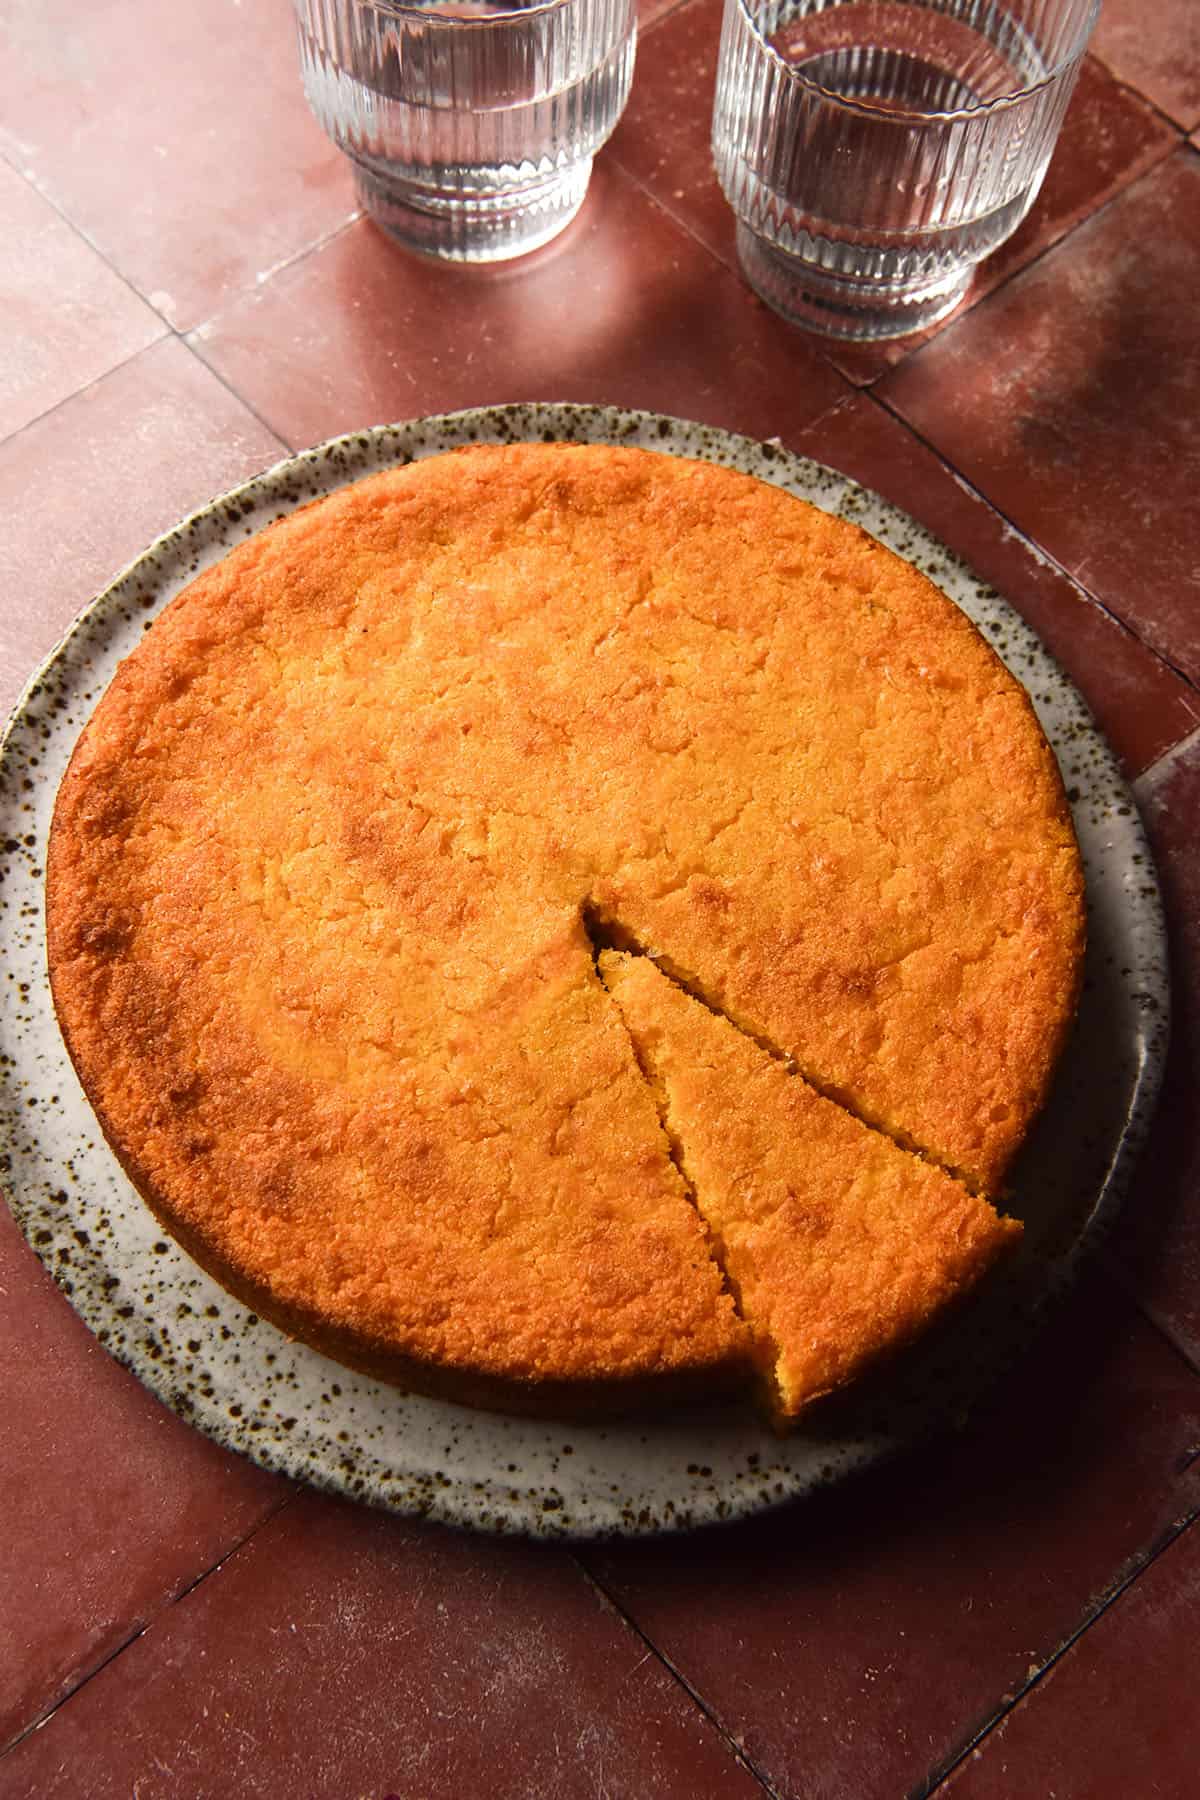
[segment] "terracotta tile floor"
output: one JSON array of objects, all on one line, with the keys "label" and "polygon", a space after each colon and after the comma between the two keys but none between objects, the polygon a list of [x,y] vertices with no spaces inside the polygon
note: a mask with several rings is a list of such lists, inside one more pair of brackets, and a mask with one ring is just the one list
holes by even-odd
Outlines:
[{"label": "terracotta tile floor", "polygon": [[1119,1597],[1099,1625],[1071,1647],[1001,1725],[986,1750],[974,1753],[947,1787],[954,1800],[1005,1800],[1014,1793],[1159,1793],[1185,1795],[1195,1786],[1197,1736],[1190,1726],[1194,1711],[1194,1670],[1177,1654],[1180,1635],[1200,1604],[1200,1534],[1188,1532],[1166,1549],[1142,1579]]},{"label": "terracotta tile floor", "polygon": [[[751,1800],[762,1791],[729,1741],[598,1593],[566,1552],[417,1529],[366,1511],[309,1496],[284,1511],[63,1707],[45,1732],[26,1739],[3,1764],[6,1800],[64,1790],[86,1770],[88,1800],[148,1792],[257,1797],[297,1794],[595,1795],[712,1795],[714,1800]],[[114,1743],[113,1718],[124,1724]]]},{"label": "terracotta tile floor", "polygon": [[867,1800],[922,1791],[1028,1684],[1068,1638],[1092,1617],[1130,1566],[1200,1504],[1200,1464],[1184,1467],[1200,1432],[1200,1403],[1194,1373],[1099,1275],[1093,1275],[1037,1344],[1021,1375],[977,1416],[969,1437],[882,1472],[795,1515],[729,1527],[724,1534],[584,1552],[583,1562],[649,1640],[659,1647],[777,1793],[852,1793]]},{"label": "terracotta tile floor", "polygon": [[503,270],[457,271],[412,260],[357,217],[350,179],[303,104],[287,0],[203,0],[184,10],[127,0],[99,9],[0,0],[0,227],[0,697],[8,703],[91,594],[159,531],[282,452],[370,422],[513,398],[584,399],[666,410],[783,442],[841,468],[913,513],[1020,609],[1071,673],[1135,782],[1162,877],[1172,956],[1174,1031],[1164,1098],[1116,1231],[1022,1362],[955,1437],[778,1515],[671,1541],[551,1548],[474,1538],[316,1497],[223,1452],[167,1411],[104,1353],[0,1213],[0,1797],[403,1796],[850,1797],[942,1794],[1191,1799],[1200,1762],[1200,1712],[1191,1703],[1200,1502],[1200,469],[1200,152],[1200,49],[1192,0],[1108,0],[1054,164],[1031,218],[983,272],[964,311],[926,338],[861,352],[793,332],[746,290],[707,153],[718,0],[645,0],[634,95],[576,224],[557,245]]},{"label": "terracotta tile floor", "polygon": [[[0,1214],[0,1351],[5,1415],[2,1486],[5,1527],[0,1543],[0,1746],[26,1730],[173,1601],[201,1571],[218,1562],[288,1497],[289,1486],[218,1449],[163,1408],[101,1349],[42,1271],[6,1211]],[[0,1792],[8,1775],[0,1762]]]},{"label": "terracotta tile floor", "polygon": [[1200,125],[1200,14],[1190,0],[1160,0],[1148,7],[1143,0],[1105,0],[1094,39],[1094,50],[1120,80],[1140,92],[1185,130]]},{"label": "terracotta tile floor", "polygon": [[202,0],[183,8],[163,8],[154,0],[121,0],[120,9],[74,7],[65,0],[39,0],[37,5],[6,4],[2,28],[7,72],[0,147],[28,179],[173,327],[185,330],[353,217],[357,201],[343,165],[313,120],[299,87],[289,0]]},{"label": "terracotta tile floor", "polygon": [[97,590],[153,539],[188,512],[279,459],[286,446],[175,337],[169,335],[67,399],[0,444],[0,504],[7,524],[0,545],[0,575],[20,622],[0,638],[0,697],[7,712],[31,671]]},{"label": "terracotta tile floor", "polygon": [[1196,566],[1191,552],[1200,484],[1200,445],[1193,425],[1200,402],[1200,341],[1193,308],[1181,298],[1200,284],[1200,155],[1182,146],[994,295],[990,305],[972,310],[884,378],[877,392],[961,471],[983,495],[1166,659],[1195,679],[1200,677],[1200,611],[1195,604]]},{"label": "terracotta tile floor", "polygon": [[[0,432],[7,438],[166,333],[164,322],[21,175],[0,164],[0,227],[6,248],[4,275],[6,307],[5,330],[0,345]],[[48,313],[44,301],[48,290],[58,297]]]}]

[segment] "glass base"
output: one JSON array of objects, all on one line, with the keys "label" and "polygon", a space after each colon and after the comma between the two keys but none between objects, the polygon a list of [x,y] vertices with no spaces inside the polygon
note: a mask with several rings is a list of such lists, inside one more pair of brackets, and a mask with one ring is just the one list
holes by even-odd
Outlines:
[{"label": "glass base", "polygon": [[584,203],[593,160],[589,157],[541,181],[491,192],[449,196],[355,164],[357,194],[369,215],[402,246],[426,256],[463,263],[491,263],[523,256],[551,241],[568,226]]},{"label": "glass base", "polygon": [[738,255],[744,273],[751,286],[768,305],[790,321],[816,333],[848,340],[875,340],[903,336],[926,328],[946,318],[963,300],[973,278],[974,264],[933,281],[907,286],[837,278],[765,241],[739,220],[737,234]]}]

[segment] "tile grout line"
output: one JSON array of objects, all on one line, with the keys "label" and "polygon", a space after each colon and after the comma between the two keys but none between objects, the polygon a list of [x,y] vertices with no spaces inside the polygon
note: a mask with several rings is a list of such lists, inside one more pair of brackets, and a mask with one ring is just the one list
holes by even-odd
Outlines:
[{"label": "tile grout line", "polygon": [[[994,297],[1038,265],[1048,255],[1063,246],[1094,219],[1153,174],[1188,145],[1187,136],[1182,136],[1174,143],[1164,144],[1157,155],[1116,187],[1106,198],[1045,243],[1026,261],[1008,271],[996,284],[969,306],[954,312],[930,329],[930,335],[907,351],[898,362],[889,366],[855,387],[858,392],[870,393],[897,369],[909,363],[936,342],[972,317]],[[853,346],[854,340],[843,340]]]},{"label": "tile grout line", "polygon": [[[197,365],[249,414],[274,440],[285,453],[295,454],[298,448],[290,438],[286,437],[217,369],[213,367],[190,340],[190,334],[176,334],[176,340]],[[252,480],[258,478],[253,475],[245,479]],[[239,481],[235,486],[242,486],[245,482]],[[265,468],[256,473],[265,473]]]},{"label": "tile grout line", "polygon": [[0,149],[0,154],[9,167],[54,213],[65,226],[88,248],[116,279],[160,321],[166,333],[175,332],[175,327],[118,265],[82,224],[70,216],[63,206],[45,186],[35,172],[14,162],[8,154]]},{"label": "tile grout line", "polygon": [[910,1791],[909,1800],[932,1800],[935,1794],[942,1792],[955,1773],[1025,1701],[1055,1667],[1170,1548],[1200,1522],[1200,1505],[1196,1505],[1158,1537],[1102,1598],[1099,1604],[1051,1654],[1042,1665],[951,1759],[935,1770],[924,1783]]},{"label": "tile grout line", "polygon": [[360,209],[320,238],[272,267],[261,283],[238,291],[223,308],[176,335],[195,360],[289,452],[297,453],[304,448],[282,432],[204,355],[200,346],[206,335],[237,305],[271,285],[277,277],[336,241],[367,216]]},{"label": "tile grout line", "polygon": [[17,442],[28,431],[50,419],[75,400],[90,393],[111,377],[126,369],[140,358],[169,342],[178,340],[178,336],[164,320],[162,334],[116,361],[108,368],[84,382],[69,394],[63,396],[13,430],[0,438],[0,450]]},{"label": "tile grout line", "polygon": [[1098,1250],[1098,1259],[1110,1277],[1149,1325],[1163,1338],[1170,1348],[1193,1374],[1200,1377],[1200,1360],[1167,1319],[1161,1316],[1156,1308],[1140,1294],[1135,1277],[1126,1270],[1110,1247],[1106,1245]]},{"label": "tile grout line", "polygon": [[[1049,550],[1034,539],[945,456],[940,448],[876,389],[893,369],[884,370],[864,384],[852,381],[818,344],[812,346],[845,384],[846,392],[804,429],[822,421],[839,406],[860,395],[877,404],[931,452],[948,472],[973,496],[983,502],[1034,555],[1066,579],[1081,594],[1195,695],[1198,684],[1165,654],[1153,646],[1072,573]],[[1181,149],[1179,143],[1164,147],[1163,153],[1086,215],[1006,277],[964,313],[950,319],[925,342],[914,347],[902,361],[916,357],[958,323],[967,320],[1010,283],[1037,265],[1043,257],[1067,242],[1075,233],[1161,168]],[[756,298],[740,274],[740,266],[713,250],[627,167],[617,154],[612,159],[623,175],[674,225],[741,282],[750,298]],[[1140,778],[1144,770],[1130,780]]]},{"label": "tile grout line", "polygon": [[[1196,680],[1148,641],[1090,588],[1076,577],[1052,552],[1031,536],[996,502],[948,459],[936,443],[892,404],[887,398],[870,386],[854,390],[877,405],[928,449],[967,492],[984,503],[1038,560],[1063,577],[1085,598],[1186,687],[1200,709],[1200,695]],[[1143,770],[1127,777],[1130,784],[1140,779],[1176,746],[1171,746]],[[1200,730],[1200,710],[1196,711],[1196,728]],[[1189,732],[1180,742],[1187,742],[1195,732]]]},{"label": "tile grout line", "polygon": [[75,1680],[60,1697],[38,1714],[0,1749],[0,1764],[28,1738],[47,1725],[61,1709],[198,1587],[223,1567],[225,1563],[242,1550],[259,1532],[299,1499],[301,1489],[287,1494],[211,1564],[189,1580],[132,1629],[127,1637]]},{"label": "tile grout line", "polygon": [[[637,36],[639,48],[643,41],[651,36],[667,19],[681,13],[693,0],[668,0],[644,28],[639,18]],[[635,61],[634,79],[636,80],[636,59]]]},{"label": "tile grout line", "polygon": [[[731,259],[714,249],[694,228],[688,221],[680,216],[633,171],[622,159],[619,150],[609,148],[606,159],[651,205],[677,229],[697,245],[722,269],[735,276],[744,289],[748,299],[758,305],[765,306],[743,277],[736,253]],[[854,390],[854,386],[841,370],[830,364],[849,389]],[[823,361],[829,361],[820,350],[815,350]]]},{"label": "tile grout line", "polygon": [[1135,791],[1141,789],[1143,794],[1147,794],[1169,775],[1171,768],[1192,746],[1200,746],[1200,720],[1195,728],[1165,750],[1150,764],[1136,776],[1133,784]]},{"label": "tile grout line", "polygon": [[[1165,115],[1159,115],[1176,134],[1176,142],[1165,142],[1149,162],[1121,182],[1108,197],[1046,242],[1025,262],[1011,270],[975,302],[932,329],[931,335],[904,352],[900,360],[860,383],[851,379],[834,359],[839,348],[853,347],[854,340],[839,340],[831,345],[817,334],[802,333],[805,340],[838,373],[856,393],[870,393],[886,377],[973,314],[1017,278],[1038,265],[1044,257],[1067,242],[1076,232],[1189,145],[1187,133]],[[747,286],[736,255],[731,259],[714,250],[631,170],[616,151],[611,158],[625,176],[674,223]],[[670,9],[663,17],[675,16],[689,1],[682,0],[682,4]],[[1134,88],[1127,88],[1156,112],[1160,111]]]},{"label": "tile grout line", "polygon": [[108,270],[162,325],[162,333],[121,359],[0,439],[0,447],[16,440],[30,427],[45,421],[74,399],[85,394],[159,344],[173,340],[183,345],[203,368],[257,420],[286,449],[295,449],[293,442],[283,436],[203,356],[190,340],[216,323],[234,306],[271,284],[276,277],[336,239],[366,215],[358,207],[330,229],[277,262],[259,278],[232,293],[218,311],[183,327],[174,325],[82,225],[72,218],[32,173],[21,167],[1,145],[0,158],[54,213],[62,222],[97,258]]},{"label": "tile grout line", "polygon": [[250,283],[233,291],[215,311],[185,327],[172,327],[182,339],[201,336],[217,324],[238,305],[269,287],[275,279],[334,242],[369,216],[360,206],[356,208],[310,242],[300,246],[254,277]]},{"label": "tile grout line", "polygon": [[1162,106],[1147,93],[1119,74],[1102,52],[1097,49],[1093,42],[1084,53],[1099,64],[1113,81],[1125,92],[1131,94],[1155,114],[1157,118],[1180,134],[1185,142],[1192,131],[1200,125],[1200,119],[1195,127],[1182,124],[1165,110]]},{"label": "tile grout line", "polygon": [[44,186],[36,174],[19,165],[0,146],[0,157],[8,166],[94,254],[104,265],[163,325],[164,333],[183,340],[218,320],[235,305],[271,283],[276,276],[331,242],[365,216],[361,207],[356,206],[326,231],[281,258],[246,285],[237,287],[224,301],[216,312],[183,326],[177,325],[160,310],[138,284]]},{"label": "tile grout line", "polygon": [[595,1592],[605,1606],[611,1609],[632,1634],[660,1664],[689,1697],[697,1709],[719,1735],[737,1764],[746,1770],[761,1787],[769,1800],[785,1800],[783,1796],[721,1721],[718,1715],[666,1653],[658,1647],[608,1589],[592,1572],[576,1549],[569,1547],[567,1552],[587,1583]]}]

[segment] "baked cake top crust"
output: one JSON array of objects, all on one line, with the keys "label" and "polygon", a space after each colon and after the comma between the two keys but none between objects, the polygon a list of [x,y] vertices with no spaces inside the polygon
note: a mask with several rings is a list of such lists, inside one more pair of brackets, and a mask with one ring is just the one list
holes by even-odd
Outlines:
[{"label": "baked cake top crust", "polygon": [[1075,1002],[1082,940],[1081,875],[1059,777],[1025,696],[962,614],[920,575],[859,531],[757,481],[708,465],[609,447],[527,445],[456,452],[369,478],[281,521],[204,574],[169,607],[121,669],[83,737],[59,795],[48,864],[48,934],[53,991],[69,1048],[106,1131],[144,1195],[201,1261],[270,1316],[352,1360],[469,1383],[638,1378],[737,1362],[746,1342],[667,1148],[620,1021],[596,976],[583,913],[653,951],[746,1029],[777,1045],[825,1094],[992,1191],[1041,1102]]}]

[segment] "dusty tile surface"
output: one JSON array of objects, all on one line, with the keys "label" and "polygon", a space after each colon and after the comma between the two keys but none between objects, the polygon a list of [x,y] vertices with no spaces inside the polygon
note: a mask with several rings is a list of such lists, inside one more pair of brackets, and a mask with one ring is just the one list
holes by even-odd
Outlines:
[{"label": "dusty tile surface", "polygon": [[581,215],[557,242],[519,262],[494,268],[453,268],[408,255],[364,218],[192,337],[197,350],[283,438],[298,446],[359,426],[463,407],[514,400],[575,400],[646,407],[766,437],[793,431],[825,410],[846,392],[841,378],[631,184],[601,158]]},{"label": "dusty tile surface", "polygon": [[[0,1390],[4,1397],[0,1492],[4,1526],[0,1542],[0,1748],[7,1744],[109,1656],[169,1600],[214,1564],[289,1496],[288,1486],[223,1451],[176,1419],[110,1358],[74,1314],[21,1238],[6,1206],[0,1205]],[[0,1760],[0,1793],[5,1793],[6,1765]]]},{"label": "dusty tile surface", "polygon": [[776,1518],[689,1540],[588,1551],[586,1564],[670,1660],[779,1793],[843,1800],[887,1800],[923,1788],[1067,1638],[1132,1557],[1200,1499],[1200,1468],[1179,1469],[1200,1440],[1200,1380],[1094,1270],[1000,1395],[978,1413],[966,1436]]},{"label": "dusty tile surface", "polygon": [[1146,774],[1136,790],[1159,868],[1167,913],[1172,974],[1172,1037],[1163,1095],[1136,1189],[1119,1222],[1110,1252],[1138,1295],[1200,1368],[1200,1139],[1197,1134],[1195,1096],[1200,1085],[1200,817],[1200,735],[1196,735]]},{"label": "dusty tile surface", "polygon": [[5,248],[0,284],[4,325],[0,335],[0,440],[29,423],[166,333],[162,320],[19,173],[0,162],[0,228]]},{"label": "dusty tile surface", "polygon": [[[730,267],[737,267],[734,220],[713,173],[710,146],[711,114],[723,0],[691,0],[647,34],[639,55],[639,75],[628,109],[611,142],[610,154],[666,209]],[[1017,232],[982,269],[966,303],[967,310],[1176,146],[1179,134],[1140,97],[1122,86],[1097,60],[1085,59],[1058,147],[1035,207]],[[867,384],[945,328],[944,324],[929,332],[889,343],[855,346],[797,333],[797,338],[823,351],[853,382]]]},{"label": "dusty tile surface", "polygon": [[1034,628],[1082,690],[1099,723],[1132,776],[1200,725],[1200,695],[1033,547],[905,427],[867,394],[845,401],[797,437],[790,446],[846,472],[912,514],[999,591]]},{"label": "dusty tile surface", "polygon": [[1193,680],[1200,678],[1200,609],[1196,605],[1195,505],[1200,486],[1200,442],[1193,425],[1200,402],[1200,337],[1194,325],[1194,295],[1200,284],[1200,157],[1186,147],[1147,174],[1053,250],[884,378],[879,392],[1024,532],[1053,554],[1077,580]]},{"label": "dusty tile surface", "polygon": [[676,6],[680,4],[680,0],[638,0],[637,9],[639,33],[644,34],[652,24],[659,20]]},{"label": "dusty tile surface", "polygon": [[966,1761],[944,1789],[947,1800],[1006,1800],[1014,1794],[1181,1796],[1192,1793],[1200,1763],[1200,1712],[1195,1703],[1195,1623],[1200,1603],[1200,1525],[1193,1525],[1160,1555]]},{"label": "dusty tile surface", "polygon": [[[1036,202],[1016,232],[980,268],[957,319],[1037,258],[1179,145],[1178,132],[1141,96],[1122,84],[1093,56],[1084,58],[1060,137]],[[924,334],[873,346],[834,348],[833,361],[855,381],[869,381],[948,328],[955,320],[947,320]]]},{"label": "dusty tile surface", "polygon": [[0,508],[6,521],[0,539],[0,585],[9,597],[0,638],[0,714],[6,716],[30,674],[93,594],[132,557],[187,512],[279,458],[284,447],[178,340],[168,339],[151,347],[0,446]]},{"label": "dusty tile surface", "polygon": [[1148,6],[1144,0],[1104,0],[1092,48],[1122,81],[1139,90],[1179,124],[1188,129],[1200,125],[1200,12],[1191,0],[1156,0]]},{"label": "dusty tile surface", "polygon": [[601,1600],[564,1553],[422,1529],[311,1497],[288,1509],[0,1764],[0,1789],[8,1800],[68,1791],[85,1769],[88,1800],[173,1800],[185,1793],[241,1800],[300,1793],[315,1800],[446,1795],[555,1796],[557,1800],[751,1800],[763,1791],[672,1676]]},{"label": "dusty tile surface", "polygon": [[301,90],[294,27],[289,0],[201,0],[184,8],[158,5],[157,0],[124,0],[120,8],[77,8],[64,0],[40,0],[34,5],[5,6],[0,36],[6,76],[0,147],[175,328],[186,329],[353,215],[356,203],[347,167],[311,117]]}]

